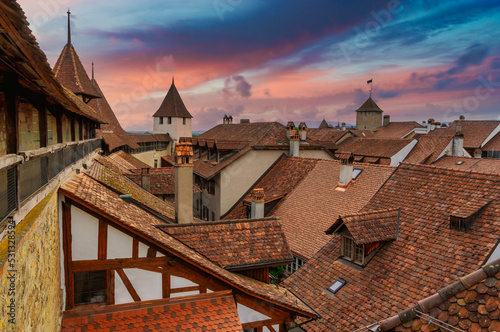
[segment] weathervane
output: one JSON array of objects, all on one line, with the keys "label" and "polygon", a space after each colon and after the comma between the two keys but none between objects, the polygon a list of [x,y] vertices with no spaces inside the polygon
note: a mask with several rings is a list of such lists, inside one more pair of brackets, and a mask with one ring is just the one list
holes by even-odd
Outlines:
[{"label": "weathervane", "polygon": [[370,92],[370,99],[372,95],[372,83],[373,79],[371,79],[367,81],[367,84],[370,84],[370,89],[369,94]]}]

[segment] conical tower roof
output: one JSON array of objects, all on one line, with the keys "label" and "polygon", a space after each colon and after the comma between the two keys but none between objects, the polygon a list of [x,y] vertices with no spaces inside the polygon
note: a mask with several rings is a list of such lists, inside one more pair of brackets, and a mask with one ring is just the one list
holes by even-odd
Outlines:
[{"label": "conical tower roof", "polygon": [[102,97],[99,93],[93,86],[79,58],[79,57],[71,43],[67,43],[63,49],[59,57],[53,70],[56,78],[61,84],[74,93],[91,99],[94,98],[98,98]]},{"label": "conical tower roof", "polygon": [[192,116],[187,109],[184,104],[176,87],[175,88],[174,80],[172,80],[172,84],[169,90],[160,107],[152,117],[173,117],[192,118]]},{"label": "conical tower roof", "polygon": [[369,97],[361,107],[356,110],[356,112],[361,111],[368,111],[383,112],[383,110],[379,108],[379,106],[375,103],[371,97]]},{"label": "conical tower roof", "polygon": [[325,129],[329,127],[329,126],[325,119],[323,119],[318,128],[321,129]]}]

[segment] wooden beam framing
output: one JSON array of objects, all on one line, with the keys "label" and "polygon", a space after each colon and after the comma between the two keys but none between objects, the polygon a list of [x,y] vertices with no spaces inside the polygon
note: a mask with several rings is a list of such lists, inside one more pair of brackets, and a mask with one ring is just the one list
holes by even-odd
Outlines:
[{"label": "wooden beam framing", "polygon": [[110,269],[106,271],[107,277],[107,285],[106,289],[107,305],[111,305],[115,304],[115,271],[114,269]]},{"label": "wooden beam framing", "polygon": [[147,251],[147,257],[153,258],[157,256],[156,255],[157,251],[153,248],[149,247]]},{"label": "wooden beam framing", "polygon": [[139,242],[137,238],[133,238],[133,242],[132,257],[134,258],[138,258],[139,256]]},{"label": "wooden beam framing", "polygon": [[120,268],[118,269],[116,269],[116,271],[120,277],[123,283],[127,289],[134,301],[137,302],[141,301],[140,297],[139,296],[128,278],[124,271]]},{"label": "wooden beam framing", "polygon": [[181,293],[185,292],[198,291],[200,290],[200,286],[190,286],[188,287],[184,287],[174,288],[170,290],[170,293]]},{"label": "wooden beam framing", "polygon": [[157,258],[134,258],[118,259],[96,260],[81,260],[72,262],[72,272],[95,271],[113,269],[138,268],[146,269],[149,268],[148,270],[155,268],[155,272],[164,271],[158,267],[166,267],[163,269],[167,269],[168,263],[168,259],[165,257],[161,257]]},{"label": "wooden beam framing", "polygon": [[165,298],[170,298],[171,292],[171,275],[167,273],[163,273],[162,276],[162,297]]},{"label": "wooden beam framing", "polygon": [[100,219],[99,221],[98,238],[98,259],[101,260],[105,260],[107,257],[107,227],[108,227],[104,220]]}]

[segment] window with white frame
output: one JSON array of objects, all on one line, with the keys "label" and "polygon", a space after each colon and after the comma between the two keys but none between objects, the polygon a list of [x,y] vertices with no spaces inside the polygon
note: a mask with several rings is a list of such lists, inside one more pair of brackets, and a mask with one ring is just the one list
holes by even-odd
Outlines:
[{"label": "window with white frame", "polygon": [[352,261],[355,263],[360,264],[362,265],[364,261],[364,245],[360,245],[356,244],[354,240],[351,238],[344,236],[342,238],[343,243],[342,247],[343,251],[342,254],[345,259]]},{"label": "window with white frame", "polygon": [[294,273],[296,271],[305,264],[306,260],[305,260],[294,255],[293,256],[293,261],[288,265],[286,267],[287,272],[290,274]]}]

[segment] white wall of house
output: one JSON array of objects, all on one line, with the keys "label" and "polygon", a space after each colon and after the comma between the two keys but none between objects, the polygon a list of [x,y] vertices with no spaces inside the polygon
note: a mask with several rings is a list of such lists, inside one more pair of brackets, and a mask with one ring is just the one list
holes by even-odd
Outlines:
[{"label": "white wall of house", "polygon": [[397,153],[391,157],[391,166],[398,166],[407,156],[418,142],[415,138],[407,145]]},{"label": "white wall of house", "polygon": [[284,152],[280,150],[252,150],[233,162],[220,172],[220,212],[218,218],[229,210],[239,199],[262,175],[281,155]]},{"label": "white wall of house", "polygon": [[149,151],[138,153],[134,153],[133,156],[138,159],[152,167],[154,167],[155,161],[156,159],[158,167],[161,167],[161,157],[170,155],[172,151],[172,142],[170,142],[167,148],[168,149],[163,150]]},{"label": "white wall of house", "polygon": [[162,274],[160,273],[134,268],[129,269],[125,269],[123,270],[127,276],[137,293],[141,300],[142,301],[153,300],[158,299],[162,299]]},{"label": "white wall of house", "polygon": [[324,150],[308,150],[300,149],[299,152],[299,157],[310,158],[325,159],[329,160],[333,160],[334,158]]},{"label": "white wall of house", "polygon": [[[240,320],[242,324],[261,321],[271,319],[270,317],[263,314],[246,306],[239,303],[237,303],[237,310]],[[275,331],[279,331],[279,325],[273,325],[273,327]],[[263,327],[263,331],[266,332],[270,332],[270,331],[267,327]]]},{"label": "white wall of house", "polygon": [[98,229],[99,223],[98,219],[79,209],[74,206],[71,206],[71,216],[72,220],[71,224],[72,244],[72,260],[96,260],[98,256]]},{"label": "white wall of house", "polygon": [[[192,137],[192,118],[171,117],[171,124],[168,124],[168,117],[163,117],[163,124],[160,124],[160,117],[153,117],[153,134],[164,134],[168,133],[174,142],[178,142],[178,137]],[[184,118],[185,120],[185,125],[184,122]]]},{"label": "white wall of house", "polygon": [[107,228],[107,259],[126,258],[132,258],[133,238],[130,236],[120,231],[113,227],[109,226]]}]

